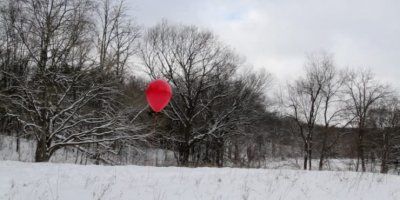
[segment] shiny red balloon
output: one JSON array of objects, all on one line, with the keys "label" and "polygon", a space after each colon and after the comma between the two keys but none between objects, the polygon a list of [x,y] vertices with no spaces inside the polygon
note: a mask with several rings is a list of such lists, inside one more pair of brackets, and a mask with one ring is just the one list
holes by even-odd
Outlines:
[{"label": "shiny red balloon", "polygon": [[168,82],[164,80],[158,79],[156,79],[149,84],[145,92],[147,101],[153,111],[158,112],[159,112],[165,108],[168,104],[172,96],[172,90]]}]

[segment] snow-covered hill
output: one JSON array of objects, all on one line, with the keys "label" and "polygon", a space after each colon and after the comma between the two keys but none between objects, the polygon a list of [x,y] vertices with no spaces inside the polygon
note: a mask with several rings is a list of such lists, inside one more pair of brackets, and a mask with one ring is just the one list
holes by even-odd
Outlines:
[{"label": "snow-covered hill", "polygon": [[0,199],[22,200],[31,199],[68,200],[101,199],[158,200],[225,199],[229,200],[258,199],[309,199],[327,200],[332,199],[374,199],[396,200],[400,199],[400,177],[393,175],[385,175],[369,173],[339,172],[328,172],[288,170],[242,169],[224,168],[220,169],[212,168],[192,168],[125,166],[87,166],[67,164],[33,163],[26,163],[11,161],[0,161]]}]

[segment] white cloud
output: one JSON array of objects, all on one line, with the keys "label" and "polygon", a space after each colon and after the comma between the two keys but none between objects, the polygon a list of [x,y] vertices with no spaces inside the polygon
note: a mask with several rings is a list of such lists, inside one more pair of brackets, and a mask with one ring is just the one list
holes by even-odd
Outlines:
[{"label": "white cloud", "polygon": [[398,20],[400,16],[400,1],[394,0],[377,0],[373,1],[361,0],[306,0],[302,1],[288,0],[209,0],[197,1],[173,0],[137,0],[132,3],[137,20],[147,26],[153,25],[163,18],[179,23],[194,24],[213,30],[226,43],[236,49],[237,52],[245,56],[250,64],[259,68],[263,67],[274,74],[282,81],[292,77],[301,71],[306,53],[324,49],[334,54],[338,65],[344,67],[370,67],[381,79],[393,83],[399,88],[400,84],[397,80],[400,75],[400,24]]}]

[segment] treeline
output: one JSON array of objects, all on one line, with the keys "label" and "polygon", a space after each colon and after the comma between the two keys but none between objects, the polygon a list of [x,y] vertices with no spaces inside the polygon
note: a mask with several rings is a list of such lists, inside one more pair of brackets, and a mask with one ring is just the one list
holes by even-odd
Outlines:
[{"label": "treeline", "polygon": [[[2,133],[36,141],[35,162],[48,161],[57,150],[68,148],[81,152],[99,164],[126,164],[123,159],[134,151],[149,147],[173,151],[179,166],[227,166],[258,167],[272,157],[291,158],[304,157],[304,169],[312,169],[311,159],[320,159],[320,170],[329,158],[356,158],[361,169],[365,171],[367,162],[378,159],[381,164],[381,171],[386,173],[399,160],[399,105],[395,91],[377,81],[371,72],[365,70],[356,72],[339,70],[334,65],[332,56],[321,53],[310,56],[301,76],[287,85],[272,99],[265,97],[266,88],[271,87],[271,77],[268,73],[246,70],[246,62],[229,47],[221,42],[212,32],[193,26],[172,24],[164,20],[150,29],[141,27],[128,15],[128,9],[124,1],[114,0],[2,0],[0,15],[0,120]],[[152,113],[146,103],[143,94],[147,82],[155,78],[162,78],[170,82],[174,94],[170,103],[162,113]],[[273,102],[275,110],[270,106]]]},{"label": "treeline", "polygon": [[[315,158],[313,154],[315,144],[318,145],[319,163],[319,169],[323,168],[324,160],[330,157],[333,148],[348,148],[348,157],[353,157],[357,159],[356,170],[366,171],[367,160],[379,160],[381,165],[381,172],[387,173],[389,165],[397,167],[400,156],[399,141],[400,104],[396,92],[387,85],[379,82],[371,71],[367,69],[351,70],[340,70],[335,67],[332,56],[326,53],[310,55],[304,69],[304,74],[287,86],[286,95],[282,98],[283,104],[287,106],[287,112],[294,122],[293,131],[297,133],[302,140],[304,159],[303,169],[311,168],[311,159]],[[319,135],[320,141],[313,140],[315,133]],[[339,143],[341,137],[351,141],[343,141]],[[350,134],[354,137],[343,137]]]}]

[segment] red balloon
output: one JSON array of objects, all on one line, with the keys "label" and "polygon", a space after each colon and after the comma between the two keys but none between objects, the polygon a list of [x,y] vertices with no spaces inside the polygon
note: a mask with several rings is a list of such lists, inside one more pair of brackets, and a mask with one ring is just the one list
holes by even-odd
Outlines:
[{"label": "red balloon", "polygon": [[172,96],[172,90],[169,84],[165,80],[157,79],[156,79],[149,84],[145,92],[147,101],[153,111],[158,112],[159,112],[165,108],[168,104]]}]

